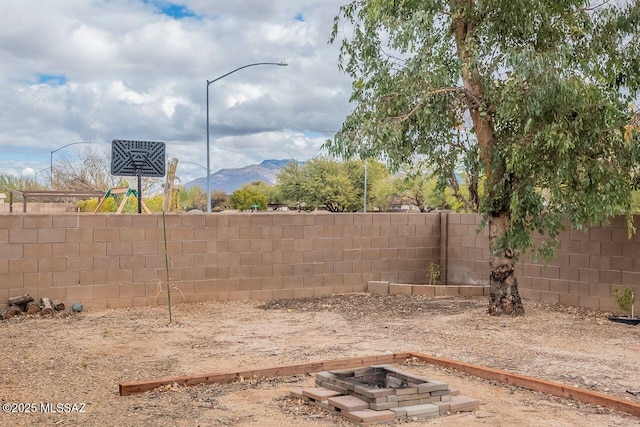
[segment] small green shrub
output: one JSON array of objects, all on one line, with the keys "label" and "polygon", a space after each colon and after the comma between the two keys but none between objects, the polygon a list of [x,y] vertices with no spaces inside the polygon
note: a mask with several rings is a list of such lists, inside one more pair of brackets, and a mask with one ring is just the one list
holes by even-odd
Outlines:
[{"label": "small green shrub", "polygon": [[439,282],[440,277],[441,273],[440,265],[431,261],[428,268],[429,276],[429,285],[437,285]]},{"label": "small green shrub", "polygon": [[629,315],[633,316],[633,306],[635,301],[634,296],[633,290],[627,287],[623,288],[616,288],[614,292],[616,300],[618,304],[623,311]]}]

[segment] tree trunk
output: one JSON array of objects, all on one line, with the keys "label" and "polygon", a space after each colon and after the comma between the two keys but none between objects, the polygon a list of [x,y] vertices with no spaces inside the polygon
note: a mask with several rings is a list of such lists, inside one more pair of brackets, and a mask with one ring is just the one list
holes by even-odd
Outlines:
[{"label": "tree trunk", "polygon": [[25,313],[28,314],[35,314],[40,313],[41,309],[38,303],[34,301],[31,301],[26,304],[26,308]]},{"label": "tree trunk", "polygon": [[0,314],[0,319],[2,320],[6,320],[18,315],[21,315],[23,312],[18,306],[12,305],[5,310],[1,313]]},{"label": "tree trunk", "polygon": [[173,190],[178,162],[178,158],[172,158],[168,160],[167,165],[166,181],[164,185],[163,192],[164,196],[163,201],[163,210],[166,212],[171,212]]},{"label": "tree trunk", "polygon": [[56,312],[51,302],[50,298],[41,298],[42,304],[42,310],[40,311],[40,315],[45,316],[52,315]]},{"label": "tree trunk", "polygon": [[58,300],[59,299],[54,298],[52,301],[52,305],[55,310],[57,311],[61,311],[65,310],[65,304]]},{"label": "tree trunk", "polygon": [[515,266],[514,252],[508,248],[504,249],[494,250],[497,241],[504,236],[509,225],[510,217],[508,212],[504,211],[494,215],[489,218],[489,242],[491,250],[490,257],[490,293],[488,313],[495,316],[504,315],[524,315],[524,308],[519,294],[514,270]]},{"label": "tree trunk", "polygon": [[34,298],[28,294],[24,294],[17,296],[8,298],[8,304],[11,305],[25,305],[29,302],[34,301]]},{"label": "tree trunk", "polygon": [[498,184],[503,179],[506,172],[496,157],[495,149],[497,143],[492,116],[493,107],[485,97],[483,81],[478,71],[478,62],[474,56],[475,36],[475,25],[471,2],[465,4],[460,3],[461,9],[454,22],[456,46],[462,65],[461,74],[467,104],[474,126],[477,142],[479,158],[483,165],[486,182],[486,196],[491,204],[501,206],[491,213],[488,220],[490,239],[490,297],[488,313],[492,315],[524,315],[524,309],[518,292],[514,269],[515,263],[513,250],[507,247],[497,250],[496,248],[505,245],[495,245],[506,233],[510,225],[510,212],[501,192],[501,188]]}]

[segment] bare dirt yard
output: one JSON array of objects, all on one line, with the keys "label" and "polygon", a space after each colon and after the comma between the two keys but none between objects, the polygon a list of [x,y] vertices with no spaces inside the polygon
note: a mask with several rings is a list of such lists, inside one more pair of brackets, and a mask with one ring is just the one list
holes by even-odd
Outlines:
[{"label": "bare dirt yard", "polygon": [[[32,413],[0,412],[0,425],[7,426],[320,426],[351,425],[338,416],[288,397],[291,388],[314,385],[314,374],[271,378],[249,378],[230,384],[197,385],[192,387],[166,386],[140,395],[119,396],[118,383],[172,376],[255,369],[338,358],[412,351],[453,359],[589,389],[640,403],[640,327],[609,322],[604,313],[525,301],[526,316],[493,318],[486,315],[487,298],[438,298],[349,294],[310,299],[262,302],[215,302],[173,305],[174,322],[169,324],[167,307],[152,307],[85,311],[68,318],[16,317],[0,323],[1,364],[0,399],[4,410],[14,408]],[[410,360],[399,368],[446,383],[481,402],[480,410],[434,418],[397,421],[391,425],[418,426],[639,426],[640,419],[620,412],[500,384]]]}]

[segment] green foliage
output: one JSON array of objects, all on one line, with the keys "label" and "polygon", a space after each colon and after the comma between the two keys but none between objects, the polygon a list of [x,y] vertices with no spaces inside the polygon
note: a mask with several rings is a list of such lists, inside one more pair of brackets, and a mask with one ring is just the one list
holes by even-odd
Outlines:
[{"label": "green foliage", "polygon": [[[151,212],[163,212],[164,198],[163,194],[159,194],[151,197],[146,197],[143,199],[144,203]],[[137,213],[137,199],[136,201],[136,211]]]},{"label": "green foliage", "polygon": [[[374,210],[383,211],[387,210],[393,200],[396,193],[396,190],[394,186],[394,179],[391,175],[380,179],[373,184],[368,186],[368,206],[370,205]],[[388,169],[387,174],[388,176]]]},{"label": "green foliage", "polygon": [[[283,198],[295,204],[301,209],[313,210],[321,206],[332,212],[353,212],[364,208],[364,162],[360,161],[339,162],[334,160],[323,158],[315,158],[302,165],[292,162],[282,169],[278,177],[279,186]],[[369,203],[375,199],[375,203],[379,203],[390,196],[382,191],[372,193],[370,189],[378,187],[378,183],[387,180],[389,176],[388,171],[384,165],[378,162],[370,160],[367,163],[367,198]]]},{"label": "green foliage", "polygon": [[[148,198],[143,198],[144,203],[151,212],[161,212],[163,204],[163,195],[158,195]],[[113,195],[105,200],[100,209],[101,213],[117,212],[118,207],[121,202],[123,196],[119,196],[116,200]],[[97,198],[93,198],[79,201],[76,204],[80,212],[93,212],[96,208],[99,202]],[[138,213],[138,205],[137,198],[133,196],[130,196],[123,210],[123,213]]]},{"label": "green foliage", "polygon": [[640,214],[640,191],[633,191],[631,195],[631,210],[635,215]]},{"label": "green foliage", "polygon": [[278,204],[283,203],[283,199],[284,200],[279,187],[274,185],[271,185],[261,181],[257,181],[250,184],[258,193],[263,194],[266,198],[268,204]]},{"label": "green foliage", "polygon": [[[402,1],[357,0],[343,7],[336,18],[332,41],[348,33],[341,45],[341,67],[353,80],[351,100],[357,105],[335,138],[324,145],[330,153],[344,158],[385,157],[394,169],[417,156],[423,157],[438,178],[441,189],[448,185],[455,196],[454,171],[463,168],[467,178],[467,196],[473,201],[464,210],[478,210],[491,225],[494,218],[505,218],[506,229],[492,240],[493,248],[516,253],[534,248],[533,232],[546,233],[547,239],[540,248],[545,255],[551,254],[565,218],[575,227],[607,221],[612,216],[631,212],[631,191],[640,187],[640,139],[633,120],[638,114],[627,106],[640,93],[640,3],[634,1],[593,3],[586,0],[543,1],[517,0],[490,2],[449,0],[433,1],[406,0]],[[343,33],[344,24],[353,30]]]},{"label": "green foliage", "polygon": [[[198,186],[194,186],[189,189],[181,189],[176,193],[177,200],[177,204],[178,208],[183,210],[188,211],[196,209],[199,210],[206,211],[206,193]],[[214,192],[212,194],[212,205],[214,205],[213,199],[214,200],[213,196]],[[226,194],[225,197],[226,200]]]},{"label": "green foliage", "polygon": [[429,285],[437,285],[439,282],[441,271],[440,265],[431,261],[428,268],[429,276]]},{"label": "green foliage", "polygon": [[634,302],[635,302],[633,290],[627,287],[623,288],[616,288],[614,291],[616,300],[621,309],[627,314],[631,315]]},{"label": "green foliage", "polygon": [[396,194],[412,199],[417,207],[422,211],[440,207],[445,207],[446,203],[443,190],[439,187],[437,179],[425,164],[421,162],[414,162],[403,166],[400,171],[395,180]]},{"label": "green foliage", "polygon": [[[91,198],[93,199],[79,200],[76,204],[80,212],[93,212],[96,208],[99,202],[98,198]],[[118,206],[116,202],[113,197],[109,197],[103,204],[101,207],[100,212],[116,212]]]},{"label": "green foliage", "polygon": [[[227,209],[229,206],[229,198],[224,191],[212,191],[211,196],[211,205],[213,211],[221,211]],[[203,191],[204,200],[204,204],[206,207],[206,195]]]},{"label": "green foliage", "polygon": [[286,201],[296,204],[300,208],[311,208],[311,210],[315,209],[315,206],[307,206],[307,204],[310,199],[305,188],[307,185],[308,178],[304,173],[303,167],[297,162],[289,162],[280,172],[277,179],[281,194]]},{"label": "green foliage", "polygon": [[44,188],[35,181],[35,178],[25,177],[20,177],[8,174],[0,174],[0,192],[4,193],[8,196],[8,189],[19,190],[40,190]]},{"label": "green foliage", "polygon": [[268,205],[267,197],[256,189],[254,185],[248,184],[233,192],[229,198],[229,202],[232,208],[240,210],[250,210],[254,208],[254,205],[257,205],[259,210],[266,210]]}]

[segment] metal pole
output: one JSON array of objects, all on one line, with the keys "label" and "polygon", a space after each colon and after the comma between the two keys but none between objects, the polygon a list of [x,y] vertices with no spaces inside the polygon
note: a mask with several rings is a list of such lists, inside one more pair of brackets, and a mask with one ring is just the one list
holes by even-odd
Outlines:
[{"label": "metal pole", "polygon": [[367,211],[367,160],[365,157],[364,164],[364,208],[363,210],[365,214]]},{"label": "metal pole", "polygon": [[56,149],[50,151],[50,184],[52,191],[53,189],[53,162],[52,164],[53,153],[54,153],[63,149],[70,146],[78,144],[84,144],[91,143],[91,141],[78,141],[80,142],[75,142],[67,144]]},{"label": "metal pole", "polygon": [[141,179],[142,173],[141,169],[137,168],[136,167],[138,186],[138,192],[137,196],[138,200],[138,214],[142,214],[142,190]]},{"label": "metal pole", "polygon": [[210,177],[210,145],[209,114],[209,87],[210,83],[207,79],[206,94],[206,140],[207,148],[206,152],[207,157],[206,168],[206,174],[207,186],[206,184],[207,192],[207,212],[211,213],[211,200]]},{"label": "metal pole", "polygon": [[210,165],[210,134],[209,125],[210,121],[209,114],[209,85],[242,69],[255,66],[264,65],[287,66],[288,64],[280,62],[281,63],[267,62],[262,62],[258,63],[253,63],[239,67],[223,75],[212,80],[206,80],[206,118],[207,138],[206,137],[207,148],[207,212],[211,213],[211,200],[210,177],[211,172]]}]

